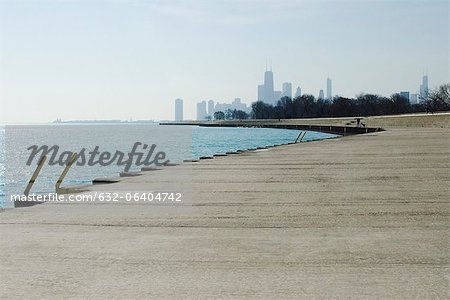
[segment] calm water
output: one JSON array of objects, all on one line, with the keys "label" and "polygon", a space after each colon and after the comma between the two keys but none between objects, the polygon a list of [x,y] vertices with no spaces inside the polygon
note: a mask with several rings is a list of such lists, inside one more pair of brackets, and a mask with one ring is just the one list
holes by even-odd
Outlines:
[{"label": "calm water", "polygon": [[[195,158],[233,151],[284,143],[294,141],[300,132],[293,130],[253,128],[213,128],[205,127],[144,125],[138,124],[97,125],[53,124],[34,126],[6,126],[0,129],[0,206],[10,205],[10,201],[5,201],[10,194],[18,194],[22,193],[36,166],[36,158],[30,166],[25,165],[31,151],[26,149],[33,145],[58,145],[60,149],[59,154],[63,151],[78,151],[85,147],[87,152],[93,150],[95,146],[99,146],[100,150],[114,152],[118,150],[126,153],[130,152],[134,143],[139,142],[158,145],[156,149],[166,152],[167,156],[171,161],[179,162],[184,159]],[[64,185],[73,185],[90,183],[93,178],[117,176],[124,169],[115,164],[108,166],[73,166],[64,181]],[[33,188],[32,192],[39,193],[47,193],[54,192],[54,184],[62,171],[63,167],[45,165]],[[308,132],[304,140],[311,140],[335,137],[334,135],[315,132]],[[137,170],[141,167],[132,167],[132,170]]]}]

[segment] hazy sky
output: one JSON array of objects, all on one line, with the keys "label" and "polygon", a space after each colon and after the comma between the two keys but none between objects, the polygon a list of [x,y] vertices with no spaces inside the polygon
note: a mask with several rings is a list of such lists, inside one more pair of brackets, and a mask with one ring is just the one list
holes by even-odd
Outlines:
[{"label": "hazy sky", "polygon": [[449,35],[450,31],[449,1],[404,1],[388,0],[358,1],[244,0],[240,1],[148,0],[71,1],[67,0],[11,1],[0,0],[0,100],[1,121],[47,122],[56,119],[174,119],[174,98],[184,98],[185,118],[195,118],[195,102],[211,99],[222,102],[229,102],[237,96],[249,104],[257,98],[257,85],[262,83],[266,57],[272,58],[275,86],[279,90],[283,81],[293,82],[293,89],[300,85],[304,93],[318,94],[320,88],[325,89],[328,74],[333,80],[333,94],[351,97],[361,92],[389,95],[400,90],[418,91],[423,71],[429,74],[430,88],[449,81]]}]

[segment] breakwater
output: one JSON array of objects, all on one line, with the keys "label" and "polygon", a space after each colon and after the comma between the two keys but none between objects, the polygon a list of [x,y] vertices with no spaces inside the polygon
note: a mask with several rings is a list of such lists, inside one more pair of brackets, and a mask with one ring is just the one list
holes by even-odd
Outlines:
[{"label": "breakwater", "polygon": [[360,117],[322,118],[292,119],[261,119],[239,120],[194,121],[172,122],[162,122],[161,125],[191,125],[215,127],[263,127],[292,129],[316,131],[344,135],[360,134],[398,128],[409,128],[413,127],[422,128],[450,128],[450,112],[427,114],[422,113],[416,114],[382,116]]}]

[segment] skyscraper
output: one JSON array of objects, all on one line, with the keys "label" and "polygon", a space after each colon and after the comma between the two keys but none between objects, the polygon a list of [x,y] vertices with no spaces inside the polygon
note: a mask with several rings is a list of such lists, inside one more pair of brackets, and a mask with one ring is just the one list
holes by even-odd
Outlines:
[{"label": "skyscraper", "polygon": [[428,77],[427,75],[423,75],[422,80],[422,84],[420,86],[420,101],[425,101],[428,97],[428,92],[429,94],[428,87]]},{"label": "skyscraper", "polygon": [[213,117],[215,111],[214,108],[214,102],[213,100],[209,100],[208,103],[208,110],[207,112],[209,116]]},{"label": "skyscraper", "polygon": [[264,89],[265,89],[264,85],[258,85],[257,94],[257,99],[258,101],[262,101],[264,102],[265,97],[264,93]]},{"label": "skyscraper", "polygon": [[301,88],[299,85],[296,90],[295,97],[296,98],[301,97]]},{"label": "skyscraper", "polygon": [[283,83],[282,88],[282,97],[287,97],[292,98],[292,84],[288,82],[284,82],[286,83]]},{"label": "skyscraper", "polygon": [[274,98],[274,88],[273,73],[270,69],[270,71],[266,71],[264,75],[264,76],[265,96],[268,102],[273,102]]},{"label": "skyscraper", "polygon": [[322,88],[319,93],[319,97],[318,98],[319,100],[323,100],[324,98],[324,92]]},{"label": "skyscraper", "polygon": [[327,100],[331,100],[332,98],[332,80],[329,78],[327,78]]},{"label": "skyscraper", "polygon": [[181,99],[176,99],[175,102],[175,121],[183,121],[183,100]]},{"label": "skyscraper", "polygon": [[198,103],[197,104],[197,120],[205,120],[207,115],[207,106],[206,101],[202,101]]},{"label": "skyscraper", "polygon": [[258,101],[261,101],[272,104],[274,101],[274,89],[273,76],[273,72],[268,70],[266,70],[264,74],[264,84],[262,85],[258,85]]}]

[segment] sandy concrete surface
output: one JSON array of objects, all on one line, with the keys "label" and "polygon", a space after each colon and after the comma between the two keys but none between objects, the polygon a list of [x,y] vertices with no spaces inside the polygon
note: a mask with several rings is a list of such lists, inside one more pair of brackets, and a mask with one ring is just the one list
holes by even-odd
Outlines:
[{"label": "sandy concrete surface", "polygon": [[117,203],[48,203],[32,207],[7,210],[0,214],[0,294],[2,298],[121,298],[169,298],[180,299],[231,298],[284,299],[363,298],[444,299],[449,297],[450,132],[446,129],[433,128],[395,129],[388,131],[321,141],[289,145],[170,167],[157,171],[144,172],[142,176],[123,178],[117,184],[92,186],[88,195],[99,191],[182,190],[190,195],[182,204],[166,205],[121,201]]}]

